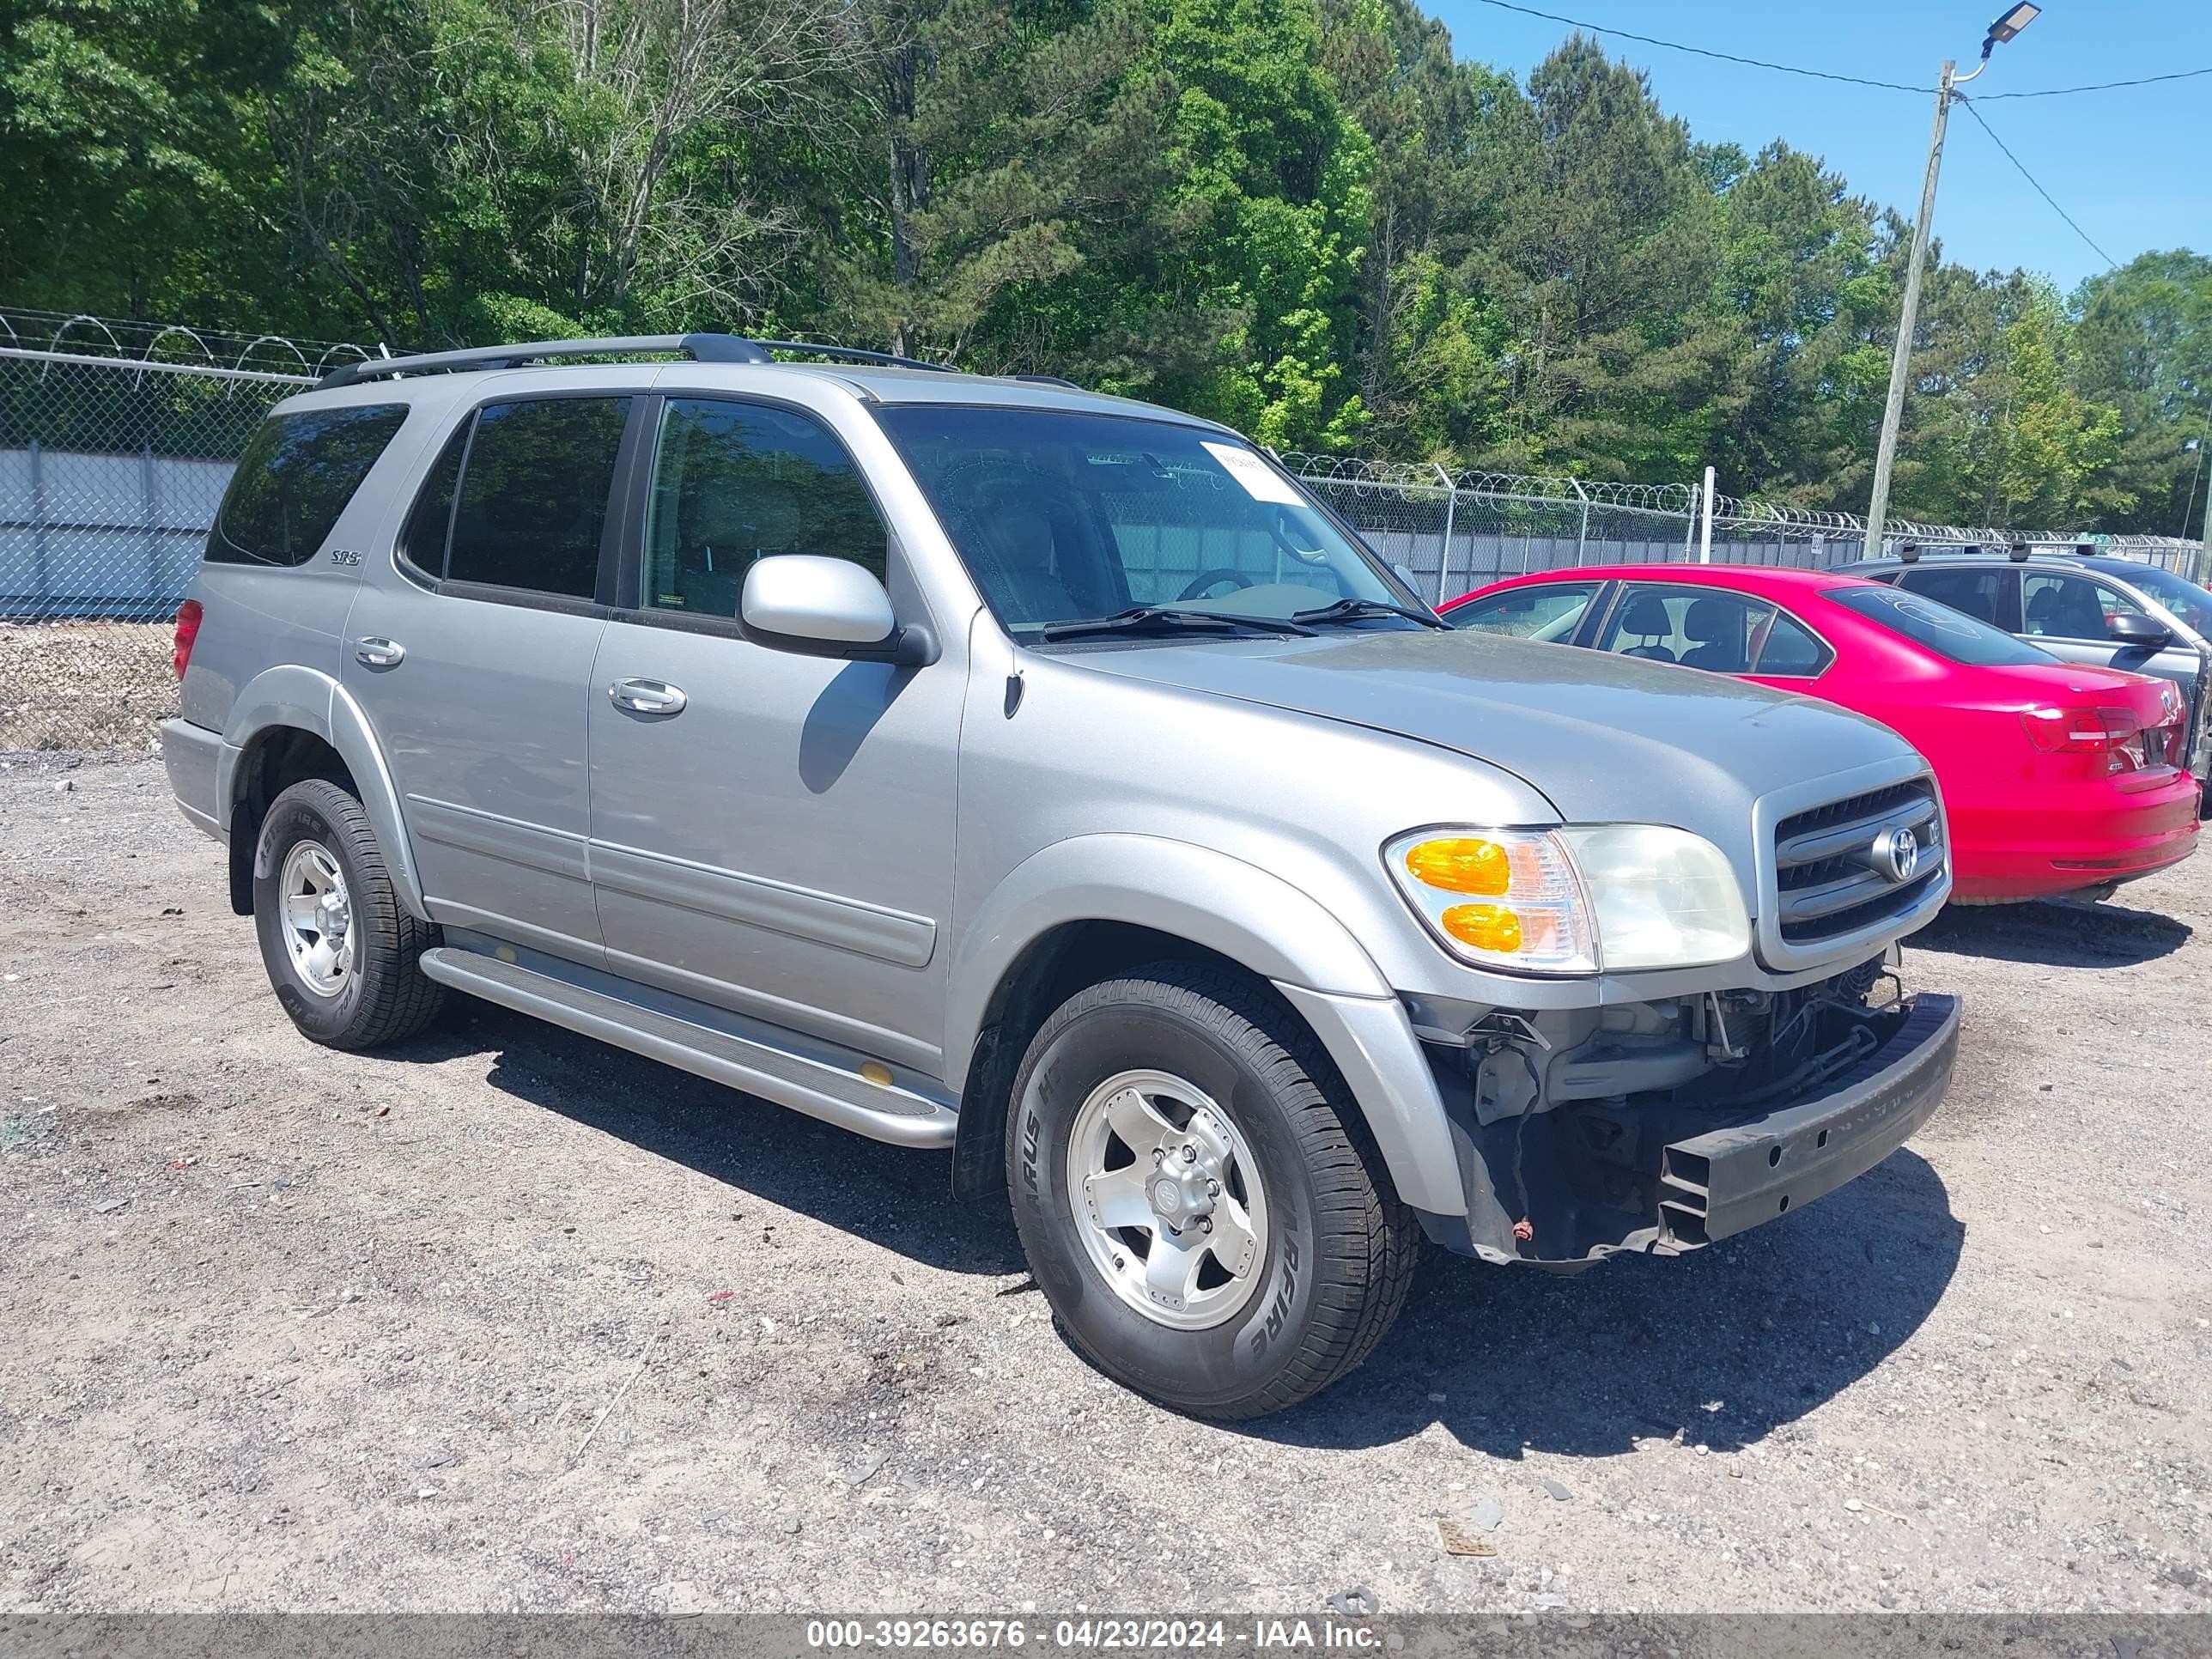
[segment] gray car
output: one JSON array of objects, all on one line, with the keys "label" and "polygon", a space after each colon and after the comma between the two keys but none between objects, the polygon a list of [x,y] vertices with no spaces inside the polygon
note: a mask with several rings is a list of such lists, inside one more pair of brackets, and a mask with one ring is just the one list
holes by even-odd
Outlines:
[{"label": "gray car", "polygon": [[2006,550],[1946,550],[1908,549],[1906,557],[1865,561],[1838,567],[1838,572],[1887,582],[1931,598],[2015,635],[2063,659],[2168,679],[2181,690],[2189,722],[2191,769],[2201,781],[2212,775],[2212,592],[2164,568],[2118,557],[2022,549]]},{"label": "gray car", "polygon": [[1073,1343],[1112,1376],[1187,1412],[1241,1417],[1300,1401],[1360,1363],[1399,1311],[1421,1237],[1493,1262],[1573,1271],[1620,1250],[1680,1254],[1804,1206],[1890,1154],[1937,1105],[1958,1041],[1955,1001],[1893,988],[1894,945],[1942,908],[1952,881],[1942,801],[1923,760],[1887,729],[1826,704],[1680,669],[1451,631],[1261,450],[1208,422],[1049,382],[957,375],[853,354],[700,336],[511,347],[349,367],[276,410],[241,459],[179,626],[183,712],[162,728],[168,775],[186,817],[227,843],[232,904],[253,919],[277,1000],[308,1038],[345,1048],[395,1042],[424,1028],[449,988],[520,1010],[878,1139],[945,1152],[962,1202],[1010,1202],[1036,1278]]}]

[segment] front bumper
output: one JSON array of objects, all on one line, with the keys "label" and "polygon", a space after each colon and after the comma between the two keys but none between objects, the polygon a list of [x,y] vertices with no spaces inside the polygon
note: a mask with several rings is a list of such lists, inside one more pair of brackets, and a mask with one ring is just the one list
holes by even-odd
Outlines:
[{"label": "front bumper", "polygon": [[1574,1102],[1484,1122],[1474,1109],[1464,1054],[1432,1054],[1468,1203],[1463,1213],[1421,1212],[1425,1231],[1445,1247],[1488,1261],[1572,1271],[1621,1251],[1680,1255],[1779,1217],[1835,1190],[1893,1153],[1930,1117],[1949,1085],[1959,1042],[1960,1005],[1954,997],[1923,992],[1899,1006],[1899,1018],[1875,1048],[1804,1095],[1751,1108],[1704,1105],[1694,1084],[1673,1094]]},{"label": "front bumper", "polygon": [[1954,997],[1921,993],[1904,1024],[1882,1047],[1832,1082],[1820,1096],[1749,1121],[1668,1144],[1662,1150],[1659,1228],[1650,1249],[1677,1252],[1732,1236],[1831,1193],[1885,1159],[1928,1121],[1947,1091],[1954,1070],[1959,1039],[1960,1005]]}]

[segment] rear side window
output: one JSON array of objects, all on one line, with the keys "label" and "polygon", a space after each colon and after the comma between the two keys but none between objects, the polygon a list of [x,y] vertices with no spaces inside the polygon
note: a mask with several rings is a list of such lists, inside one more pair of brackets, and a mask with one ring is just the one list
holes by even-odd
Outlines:
[{"label": "rear side window", "polygon": [[611,486],[629,412],[628,398],[538,398],[489,405],[479,411],[463,466],[444,576],[453,580],[586,599],[595,595]]},{"label": "rear side window", "polygon": [[380,404],[311,410],[275,416],[264,422],[249,442],[235,470],[210,534],[204,556],[210,562],[296,566],[315,556],[364,477],[406,419],[406,405]]},{"label": "rear side window", "polygon": [[454,498],[474,422],[465,421],[450,439],[428,474],[402,530],[398,547],[400,557],[416,572],[434,580],[444,577]]},{"label": "rear side window", "polygon": [[1984,566],[1947,568],[1917,568],[1899,575],[1898,584],[1911,592],[1922,594],[1976,619],[2011,633],[2019,630],[2010,568]]},{"label": "rear side window", "polygon": [[1786,611],[1778,611],[1764,633],[1764,637],[1755,640],[1753,673],[1771,678],[1816,678],[1828,667],[1832,654],[1825,645]]}]

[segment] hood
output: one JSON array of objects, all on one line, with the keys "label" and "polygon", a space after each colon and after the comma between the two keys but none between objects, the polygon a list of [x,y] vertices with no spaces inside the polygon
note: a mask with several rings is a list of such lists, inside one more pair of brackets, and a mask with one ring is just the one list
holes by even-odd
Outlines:
[{"label": "hood", "polygon": [[1648,822],[1678,825],[1733,847],[1747,833],[1749,801],[1771,791],[1913,752],[1887,727],[1824,702],[1785,694],[1703,671],[1477,632],[1335,630],[1309,638],[1215,640],[1087,652],[1068,659],[1092,670],[1339,720],[1442,746],[1514,773],[1547,799],[1566,822]]}]

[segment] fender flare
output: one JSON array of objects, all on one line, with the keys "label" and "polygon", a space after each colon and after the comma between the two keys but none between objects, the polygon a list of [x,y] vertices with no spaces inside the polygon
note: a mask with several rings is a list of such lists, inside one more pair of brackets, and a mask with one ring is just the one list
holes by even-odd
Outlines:
[{"label": "fender flare", "polygon": [[329,674],[296,664],[267,669],[243,688],[234,701],[218,756],[216,785],[227,833],[237,798],[238,768],[257,738],[274,728],[304,730],[328,743],[345,763],[374,830],[397,896],[413,916],[428,921],[394,781],[367,715],[346,689]]},{"label": "fender flare", "polygon": [[[1234,856],[1195,844],[1133,834],[1101,833],[1059,842],[1033,854],[1001,881],[964,927],[950,966],[945,1058],[951,1086],[963,1091],[998,988],[1030,946],[1056,927],[1088,921],[1121,921],[1150,927],[1218,952],[1274,984],[1312,1028],[1338,1066],[1401,1195],[1418,1208],[1463,1214],[1464,1202],[1446,1115],[1410,1021],[1395,993],[1356,937],[1324,906],[1279,876]],[[983,1108],[986,1132],[1003,1121],[997,1109]]]}]

